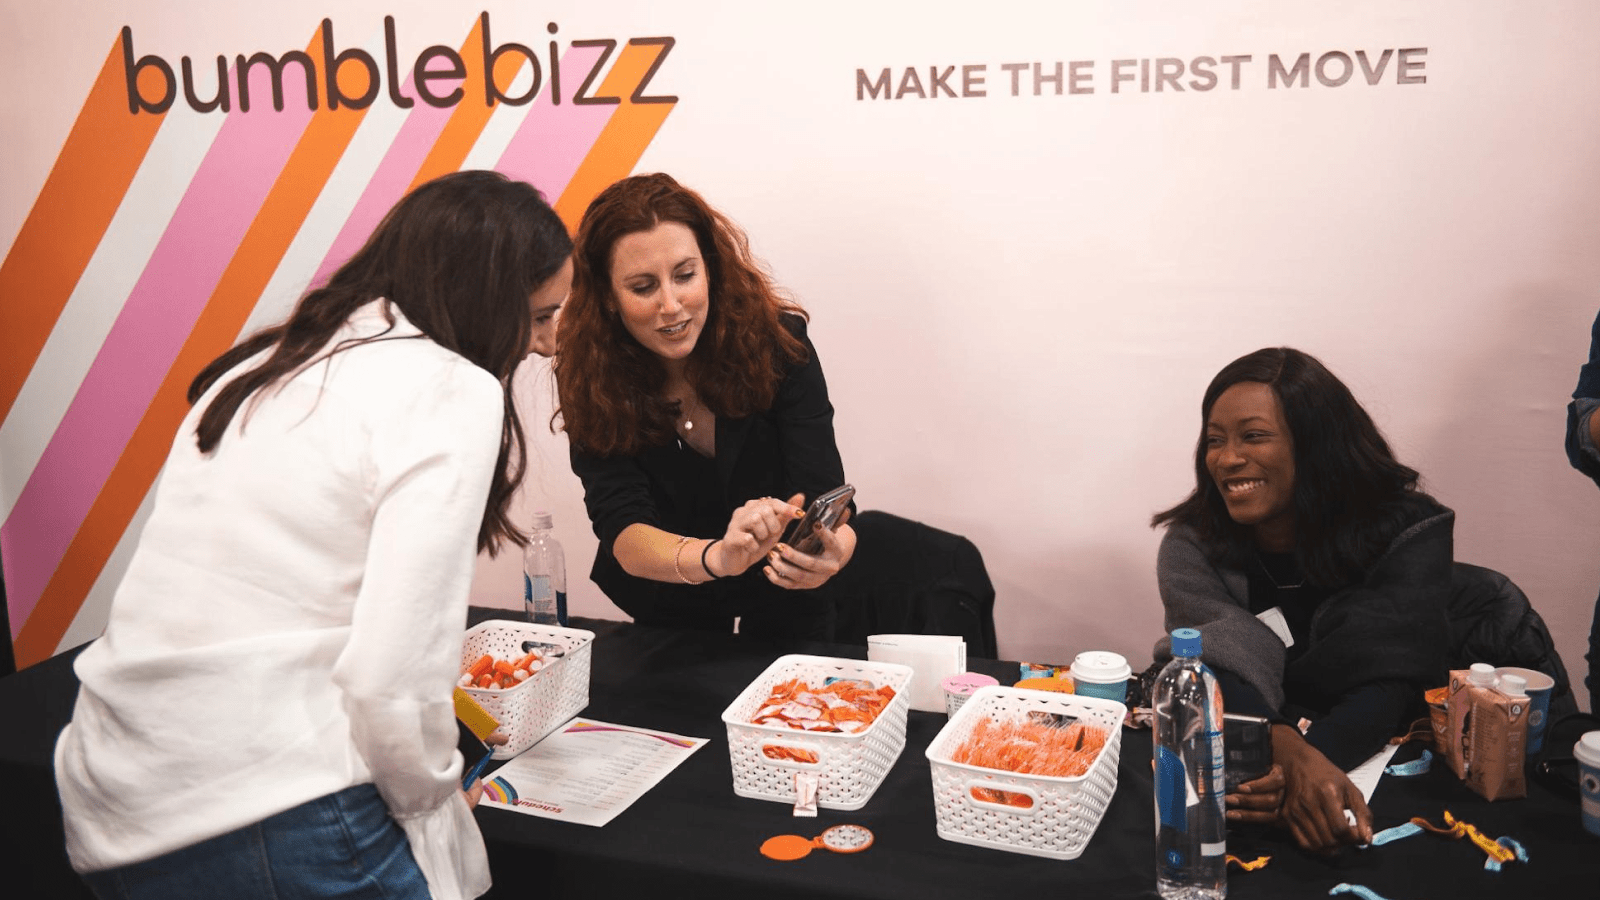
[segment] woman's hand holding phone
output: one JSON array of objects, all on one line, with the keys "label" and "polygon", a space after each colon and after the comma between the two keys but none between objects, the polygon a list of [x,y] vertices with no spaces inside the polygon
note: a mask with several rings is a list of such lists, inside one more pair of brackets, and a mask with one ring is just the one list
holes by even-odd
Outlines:
[{"label": "woman's hand holding phone", "polygon": [[818,523],[815,533],[821,540],[821,549],[816,555],[805,554],[786,544],[778,543],[767,555],[768,564],[763,570],[769,581],[786,589],[809,589],[819,587],[840,571],[850,561],[855,545],[854,531],[848,527],[849,511],[845,510],[834,528],[830,529]]},{"label": "woman's hand holding phone", "polygon": [[765,557],[781,540],[787,528],[805,512],[799,505],[804,502],[803,495],[796,494],[787,502],[768,497],[750,500],[734,511],[725,534],[707,552],[707,565],[717,577],[728,577],[741,574]]},{"label": "woman's hand holding phone", "polygon": [[1372,816],[1360,791],[1338,767],[1305,741],[1295,728],[1276,723],[1272,728],[1275,758],[1280,760],[1285,777],[1281,820],[1302,849],[1328,855],[1344,845],[1370,843],[1373,835]]},{"label": "woman's hand holding phone", "polygon": [[1271,824],[1278,823],[1285,793],[1286,781],[1282,766],[1275,763],[1265,775],[1238,785],[1237,791],[1226,794],[1225,799],[1227,808],[1226,817],[1230,824]]}]

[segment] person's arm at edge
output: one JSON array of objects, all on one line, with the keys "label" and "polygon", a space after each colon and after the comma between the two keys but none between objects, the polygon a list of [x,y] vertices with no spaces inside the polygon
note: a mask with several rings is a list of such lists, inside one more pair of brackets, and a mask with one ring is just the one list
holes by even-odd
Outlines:
[{"label": "person's arm at edge", "polygon": [[617,535],[613,551],[619,565],[630,575],[655,581],[696,584],[741,574],[765,557],[781,538],[788,524],[803,515],[798,496],[786,502],[771,498],[759,498],[749,501],[734,512],[726,532],[716,539],[673,534],[653,525],[636,523],[627,526]]},{"label": "person's arm at edge", "polygon": [[[1235,595],[1187,527],[1176,524],[1169,526],[1158,548],[1157,565],[1158,590],[1164,607],[1164,628],[1166,632],[1182,627],[1198,628],[1202,633],[1203,656],[1208,665],[1230,671],[1242,681],[1251,685],[1270,707],[1282,706],[1283,644],[1274,632],[1248,611],[1246,597]],[[1169,638],[1164,636],[1154,648],[1157,660],[1170,655]]]},{"label": "person's arm at edge", "polygon": [[343,689],[354,741],[391,813],[400,820],[427,813],[460,792],[461,764],[449,688],[459,673],[459,650],[483,512],[498,452],[504,399],[500,385],[492,376],[462,360],[441,388],[409,398],[406,412],[375,424],[371,455],[376,502],[366,568],[354,608],[349,640],[334,668],[334,681]]}]

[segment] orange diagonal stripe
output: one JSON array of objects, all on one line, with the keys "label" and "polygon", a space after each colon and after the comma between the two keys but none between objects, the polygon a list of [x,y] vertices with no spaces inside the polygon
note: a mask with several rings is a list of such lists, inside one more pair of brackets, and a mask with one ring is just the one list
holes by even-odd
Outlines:
[{"label": "orange diagonal stripe", "polygon": [[554,206],[569,230],[575,232],[584,210],[600,191],[629,174],[675,104],[671,103],[635,104],[630,101],[631,95],[661,51],[661,47],[650,45],[626,45],[600,88],[600,96],[621,96],[622,101]]},{"label": "orange diagonal stripe", "polygon": [[206,364],[232,346],[366,112],[344,108],[329,112],[325,107],[316,112],[279,175],[152,402],[15,642],[16,663],[19,669],[52,656],[158,474],[188,407],[184,398],[190,381]]},{"label": "orange diagonal stripe", "polygon": [[0,270],[0,330],[4,343],[0,353],[0,421],[4,421],[73,290],[107,228],[164,117],[153,113],[129,113],[120,39],[114,43],[48,177]]},{"label": "orange diagonal stripe", "polygon": [[[484,89],[483,56],[481,47],[482,21],[480,16],[459,52],[467,74],[461,85],[464,92],[462,99],[456,104],[444,128],[410,185],[408,191],[434,178],[459,170],[489,120],[494,108],[485,103],[482,94]],[[494,76],[498,85],[507,86],[514,80],[526,60],[519,54],[507,54],[496,61]]]}]

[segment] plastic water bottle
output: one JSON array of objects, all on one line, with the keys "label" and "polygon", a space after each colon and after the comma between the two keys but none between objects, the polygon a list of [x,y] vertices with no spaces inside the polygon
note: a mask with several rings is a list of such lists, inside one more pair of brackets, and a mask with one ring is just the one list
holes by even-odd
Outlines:
[{"label": "plastic water bottle", "polygon": [[1201,662],[1201,636],[1199,630],[1183,628],[1171,632],[1172,659],[1162,671],[1154,687],[1155,809],[1157,825],[1157,889],[1162,898],[1204,898],[1216,900],[1226,897],[1226,825],[1224,816],[1225,768],[1222,697],[1213,673]]},{"label": "plastic water bottle", "polygon": [[563,550],[551,532],[553,518],[550,512],[538,511],[533,514],[533,528],[524,555],[524,600],[529,621],[537,624],[566,626],[568,622],[564,557]]}]

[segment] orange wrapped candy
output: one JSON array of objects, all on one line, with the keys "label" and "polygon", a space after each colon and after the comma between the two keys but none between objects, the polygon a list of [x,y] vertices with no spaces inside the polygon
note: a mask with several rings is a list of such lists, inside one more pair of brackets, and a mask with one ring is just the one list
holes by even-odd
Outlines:
[{"label": "orange wrapped candy", "polygon": [[[1085,774],[1103,749],[1109,737],[1107,732],[1094,725],[1076,721],[1063,725],[1031,719],[1000,721],[985,716],[977,722],[966,739],[950,756],[953,762],[1022,774],[1056,777],[1073,777]],[[972,790],[974,798],[994,803],[1027,808],[1033,803],[1026,795],[979,787]]]},{"label": "orange wrapped candy", "polygon": [[855,733],[869,726],[897,694],[888,684],[880,687],[863,681],[837,680],[817,688],[797,678],[776,685],[751,720],[754,724],[779,725],[798,730],[825,733]]},{"label": "orange wrapped candy", "polygon": [[544,661],[536,652],[530,651],[514,662],[507,659],[498,659],[486,653],[464,670],[458,685],[478,689],[501,690],[514,687],[522,683],[544,666]]}]

